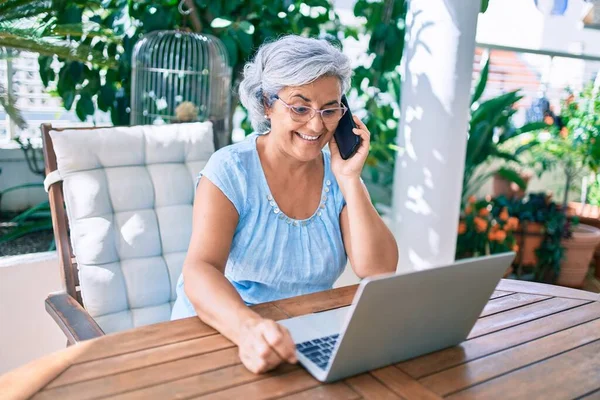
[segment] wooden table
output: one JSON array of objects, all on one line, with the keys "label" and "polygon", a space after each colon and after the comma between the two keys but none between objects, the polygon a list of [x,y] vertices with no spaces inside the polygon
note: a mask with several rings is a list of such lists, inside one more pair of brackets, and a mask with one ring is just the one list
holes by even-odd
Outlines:
[{"label": "wooden table", "polygon": [[[600,295],[559,287],[516,281],[502,280],[467,340],[461,345],[373,371],[332,384],[322,385],[298,365],[285,365],[268,374],[255,375],[243,368],[233,344],[195,318],[152,325],[84,342],[33,362],[0,378],[0,396],[69,399],[88,399],[106,397],[113,399],[151,399],[184,398],[250,399],[282,397],[288,399],[390,399],[405,398],[433,399],[445,397],[454,399],[573,398],[600,399]],[[352,300],[357,286],[353,286],[261,305],[254,307],[262,315],[276,320],[346,305]]]}]

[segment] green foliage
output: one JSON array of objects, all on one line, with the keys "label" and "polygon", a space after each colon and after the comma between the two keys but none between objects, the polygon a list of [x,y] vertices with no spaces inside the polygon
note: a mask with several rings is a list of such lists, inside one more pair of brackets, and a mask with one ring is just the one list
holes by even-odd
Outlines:
[{"label": "green foliage", "polygon": [[563,239],[571,237],[572,233],[572,227],[578,223],[576,218],[571,219],[565,214],[565,209],[553,201],[550,196],[545,193],[530,193],[525,198],[509,200],[502,196],[495,199],[496,207],[505,208],[510,216],[516,217],[520,222],[533,222],[542,224],[544,237],[540,246],[535,252],[538,260],[537,265],[533,266],[533,274],[532,279],[536,281],[552,283],[558,276],[564,255]]},{"label": "green foliage", "polygon": [[[0,237],[0,243],[7,242],[14,240],[32,233],[43,231],[52,231],[53,227],[49,203],[48,201],[44,201],[26,210],[13,218],[9,222],[10,230]],[[20,185],[8,188],[0,192],[0,202],[4,195],[10,192],[35,187],[43,187],[42,183],[33,183]],[[50,250],[54,246],[53,241],[50,245]]]},{"label": "green foliage", "polygon": [[[7,52],[6,56],[10,57],[17,53],[13,50],[36,52],[40,54],[40,73],[43,83],[47,86],[49,82],[55,80],[55,75],[49,66],[53,57],[57,57],[61,60],[70,61],[106,68],[115,67],[116,63],[114,58],[103,53],[101,48],[96,45],[92,46],[92,41],[97,40],[96,44],[104,40],[110,40],[112,33],[98,28],[97,24],[83,22],[82,15],[83,6],[79,7],[77,1],[67,7],[65,0],[35,0],[31,1],[19,0],[0,1],[0,48],[14,49]],[[26,124],[19,111],[15,106],[15,98],[0,85],[0,105],[20,128],[25,128]],[[74,93],[68,92],[66,96],[69,103],[68,110],[74,99]],[[88,7],[100,8],[98,1],[88,1]],[[83,41],[77,40],[86,37]]]},{"label": "green foliage", "polygon": [[[534,147],[537,143],[530,134],[548,126],[543,122],[526,124],[519,128],[515,127],[512,121],[512,117],[517,111],[516,105],[523,97],[518,90],[506,93],[479,103],[486,86],[488,77],[490,60],[489,55],[485,54],[482,58],[482,71],[472,96],[471,116],[468,135],[462,193],[462,203],[465,204],[467,198],[475,193],[493,174],[498,174],[524,188],[525,183],[516,171],[506,167],[490,171],[482,172],[489,162],[495,159],[502,159],[506,161],[521,164],[519,155]],[[513,147],[510,152],[504,148]]]},{"label": "green foliage", "polygon": [[597,173],[600,166],[600,91],[591,84],[581,92],[576,94],[570,93],[563,102],[560,116],[553,119],[550,129],[537,136],[539,144],[531,152],[533,158],[531,165],[537,170],[539,175],[547,171],[559,168],[563,173],[565,178],[563,206],[567,204],[568,194],[574,179],[585,173],[593,172]]},{"label": "green foliage", "polygon": [[600,206],[600,175],[596,175],[595,178],[591,184],[588,189],[587,198],[587,202],[592,205],[596,206]]},{"label": "green foliage", "polygon": [[[115,64],[111,69],[104,66],[66,60],[57,75],[53,73],[48,58],[40,57],[40,74],[44,83],[57,82],[58,94],[63,100],[65,108],[70,109],[75,103],[75,110],[79,118],[83,120],[94,114],[96,108],[110,113],[113,125],[129,125],[132,55],[135,44],[146,33],[159,30],[191,28],[191,24],[182,17],[178,10],[179,0],[167,0],[157,1],[99,0],[63,3],[61,8],[53,9],[51,14],[58,17],[62,25],[53,31],[64,38],[68,37],[81,46],[90,46],[104,58],[115,59]],[[207,2],[196,0],[195,5],[202,27],[201,32],[214,35],[221,39],[226,47],[233,70],[233,86],[237,87],[243,66],[260,44],[284,34],[299,34],[316,36],[323,31],[333,33],[336,39],[339,25],[338,19],[327,0],[314,0],[310,2],[278,0],[273,1],[221,0]],[[236,109],[238,102],[235,94],[232,99],[232,110]]]},{"label": "green foliage", "polygon": [[365,24],[357,31],[350,28],[345,31],[346,37],[358,38],[359,34],[370,35],[367,53],[367,64],[355,68],[352,84],[352,92],[363,106],[364,114],[363,120],[371,134],[371,148],[363,173],[363,178],[374,203],[390,206],[391,202],[395,159],[398,148],[396,142],[398,123],[400,118],[401,82],[399,67],[404,48],[405,21],[408,5],[406,0],[389,0],[378,2],[373,2],[366,0],[358,0],[355,5],[354,16],[363,18]]}]

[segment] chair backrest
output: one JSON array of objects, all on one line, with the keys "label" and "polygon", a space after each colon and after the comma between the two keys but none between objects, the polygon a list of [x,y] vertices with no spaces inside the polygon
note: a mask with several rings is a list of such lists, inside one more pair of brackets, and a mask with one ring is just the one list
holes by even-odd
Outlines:
[{"label": "chair backrest", "polygon": [[194,184],[197,175],[214,151],[214,137],[211,122],[198,123],[104,128],[56,129],[46,123],[42,128],[48,190],[57,250],[66,292],[83,305],[106,333],[168,320],[175,297],[175,287],[187,250],[191,233]]}]

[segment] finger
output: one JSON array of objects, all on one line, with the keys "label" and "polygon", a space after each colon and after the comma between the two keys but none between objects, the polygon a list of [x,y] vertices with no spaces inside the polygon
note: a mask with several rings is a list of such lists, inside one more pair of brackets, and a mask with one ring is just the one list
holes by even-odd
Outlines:
[{"label": "finger", "polygon": [[264,325],[263,336],[269,345],[278,355],[282,359],[292,363],[296,362],[295,346],[289,333],[285,328],[274,322]]},{"label": "finger", "polygon": [[357,128],[353,128],[353,133],[360,137],[365,141],[369,142],[370,140],[370,134],[368,131],[361,129]]},{"label": "finger", "polygon": [[279,329],[284,337],[284,341],[287,342],[286,347],[288,349],[289,353],[288,362],[293,363],[297,363],[296,346],[288,329],[285,327],[281,325],[277,324],[278,329]]},{"label": "finger", "polygon": [[369,152],[370,146],[370,136],[367,132],[363,131],[365,130],[357,129],[357,133],[356,131],[355,134],[359,135],[362,139],[360,144],[356,152],[358,155],[366,158]]},{"label": "finger", "polygon": [[365,124],[355,115],[353,115],[353,119],[355,123],[359,129],[363,129],[367,131],[368,133],[368,130]]},{"label": "finger", "polygon": [[260,372],[264,372],[268,370],[272,369],[280,364],[283,360],[271,346],[267,342],[262,335],[254,342],[254,356],[256,359],[256,363],[260,364],[261,367]]},{"label": "finger", "polygon": [[253,354],[246,354],[240,357],[241,361],[248,370],[256,374],[258,374],[266,372],[273,368],[270,366],[268,361],[256,356],[253,350]]}]

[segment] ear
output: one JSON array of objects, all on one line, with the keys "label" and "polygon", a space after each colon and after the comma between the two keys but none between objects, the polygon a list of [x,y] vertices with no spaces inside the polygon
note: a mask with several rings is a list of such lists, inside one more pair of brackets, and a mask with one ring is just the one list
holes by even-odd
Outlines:
[{"label": "ear", "polygon": [[263,97],[264,116],[265,119],[270,119],[271,107],[269,106],[268,101],[266,97]]}]

